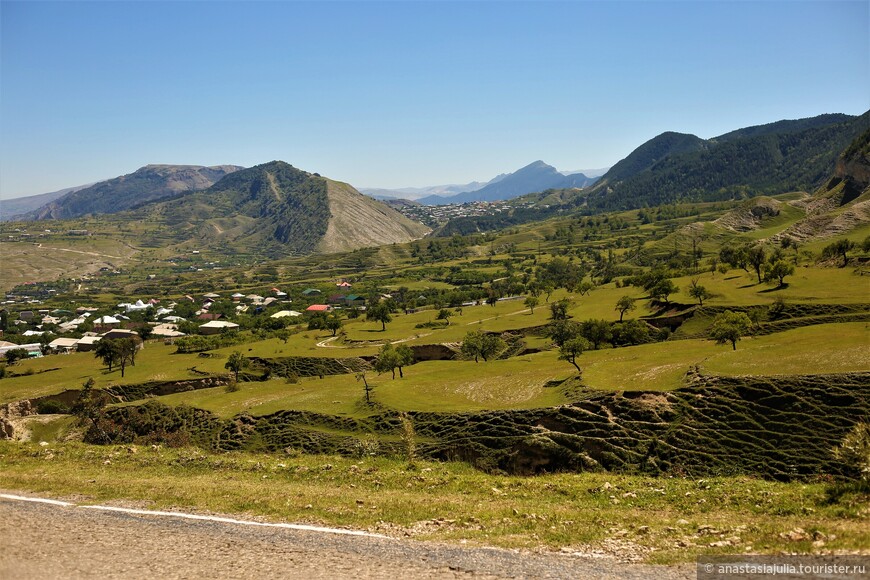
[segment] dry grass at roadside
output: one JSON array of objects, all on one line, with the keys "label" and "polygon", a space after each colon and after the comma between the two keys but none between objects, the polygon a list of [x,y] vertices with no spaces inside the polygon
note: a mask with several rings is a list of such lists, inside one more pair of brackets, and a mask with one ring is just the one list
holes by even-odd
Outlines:
[{"label": "dry grass at roadside", "polygon": [[177,509],[241,515],[273,521],[291,521],[366,529],[397,536],[509,547],[578,551],[601,550],[622,558],[664,563],[690,560],[699,554],[750,553],[870,553],[870,506],[867,495],[848,493],[831,502],[827,484],[778,483],[741,477],[699,480],[588,473],[519,477],[484,474],[463,464],[415,462],[376,457],[282,456],[243,454],[209,454],[193,449],[170,449],[135,447],[95,447],[78,444],[17,444],[0,441],[0,489],[74,499],[77,503],[130,503],[150,509]]}]

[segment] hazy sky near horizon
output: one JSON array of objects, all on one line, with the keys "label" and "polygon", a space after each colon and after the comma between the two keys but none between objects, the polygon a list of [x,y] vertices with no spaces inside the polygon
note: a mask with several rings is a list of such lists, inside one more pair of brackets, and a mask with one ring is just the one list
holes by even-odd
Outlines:
[{"label": "hazy sky near horizon", "polygon": [[563,171],[610,166],[656,134],[671,130],[709,138],[741,127],[832,112],[860,114],[870,109],[870,2],[862,1],[486,2],[13,2],[0,1],[0,198],[37,194],[122,175],[149,163],[254,165],[276,159],[361,187],[405,187],[484,180],[541,159]]}]

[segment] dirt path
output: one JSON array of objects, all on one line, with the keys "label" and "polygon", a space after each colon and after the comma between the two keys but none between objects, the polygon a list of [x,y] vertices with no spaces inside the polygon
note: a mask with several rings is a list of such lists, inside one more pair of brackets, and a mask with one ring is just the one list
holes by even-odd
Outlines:
[{"label": "dirt path", "polygon": [[[385,343],[381,342],[374,342],[352,346],[342,345],[331,345],[330,343],[338,339],[340,337],[330,337],[317,343],[315,347],[326,348],[351,349],[354,348],[362,348],[370,346],[379,346]],[[400,344],[428,336],[433,333],[424,333],[407,338],[390,341],[390,344]]]},{"label": "dirt path", "polygon": [[121,256],[115,256],[91,251],[75,250],[74,249],[62,248],[44,246],[40,243],[36,245],[38,248],[47,250],[68,252],[75,253],[97,257],[116,259],[120,260],[125,258]]},{"label": "dirt path", "polygon": [[[482,322],[497,319],[498,315],[490,317],[481,319],[466,323],[466,327],[467,326],[475,324],[478,324]],[[509,313],[505,314],[505,316],[511,316],[520,314],[530,312],[530,309],[523,309],[525,310],[516,311]]]},{"label": "dirt path", "polygon": [[0,555],[0,578],[31,579],[72,578],[237,578],[373,579],[490,578],[607,578],[642,579],[654,577],[661,580],[694,578],[694,566],[666,567],[621,564],[609,559],[526,553],[498,549],[474,548],[364,536],[355,536],[161,516],[121,513],[74,506],[24,502],[0,498],[0,535],[4,543]]}]

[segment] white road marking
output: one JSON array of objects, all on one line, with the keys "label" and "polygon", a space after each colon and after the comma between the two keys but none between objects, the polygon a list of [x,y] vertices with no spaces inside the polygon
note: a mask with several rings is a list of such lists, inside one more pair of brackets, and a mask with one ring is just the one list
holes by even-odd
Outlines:
[{"label": "white road marking", "polygon": [[41,503],[60,506],[72,506],[72,503],[49,499],[30,497],[20,496],[8,494],[0,494],[0,498],[18,501]]},{"label": "white road marking", "polygon": [[223,517],[191,514],[180,512],[172,512],[126,508],[113,506],[91,505],[81,505],[55,500],[6,494],[0,494],[0,498],[9,500],[42,503],[59,506],[118,512],[139,515],[170,517],[225,523],[229,524],[268,527],[345,535],[360,536],[387,539],[392,539],[387,536],[363,531],[340,529],[299,524],[257,522]]}]

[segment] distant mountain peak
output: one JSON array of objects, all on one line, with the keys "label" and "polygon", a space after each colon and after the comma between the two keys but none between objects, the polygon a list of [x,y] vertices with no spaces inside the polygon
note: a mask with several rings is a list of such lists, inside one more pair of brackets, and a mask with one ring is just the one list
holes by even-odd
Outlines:
[{"label": "distant mountain peak", "polygon": [[541,160],[537,160],[523,167],[512,173],[501,175],[483,187],[479,189],[449,197],[439,196],[429,196],[416,200],[421,203],[430,205],[457,204],[479,201],[495,201],[511,199],[523,195],[544,191],[548,189],[582,188],[590,185],[596,181],[580,173],[576,173],[568,176],[562,174],[554,167]]}]

